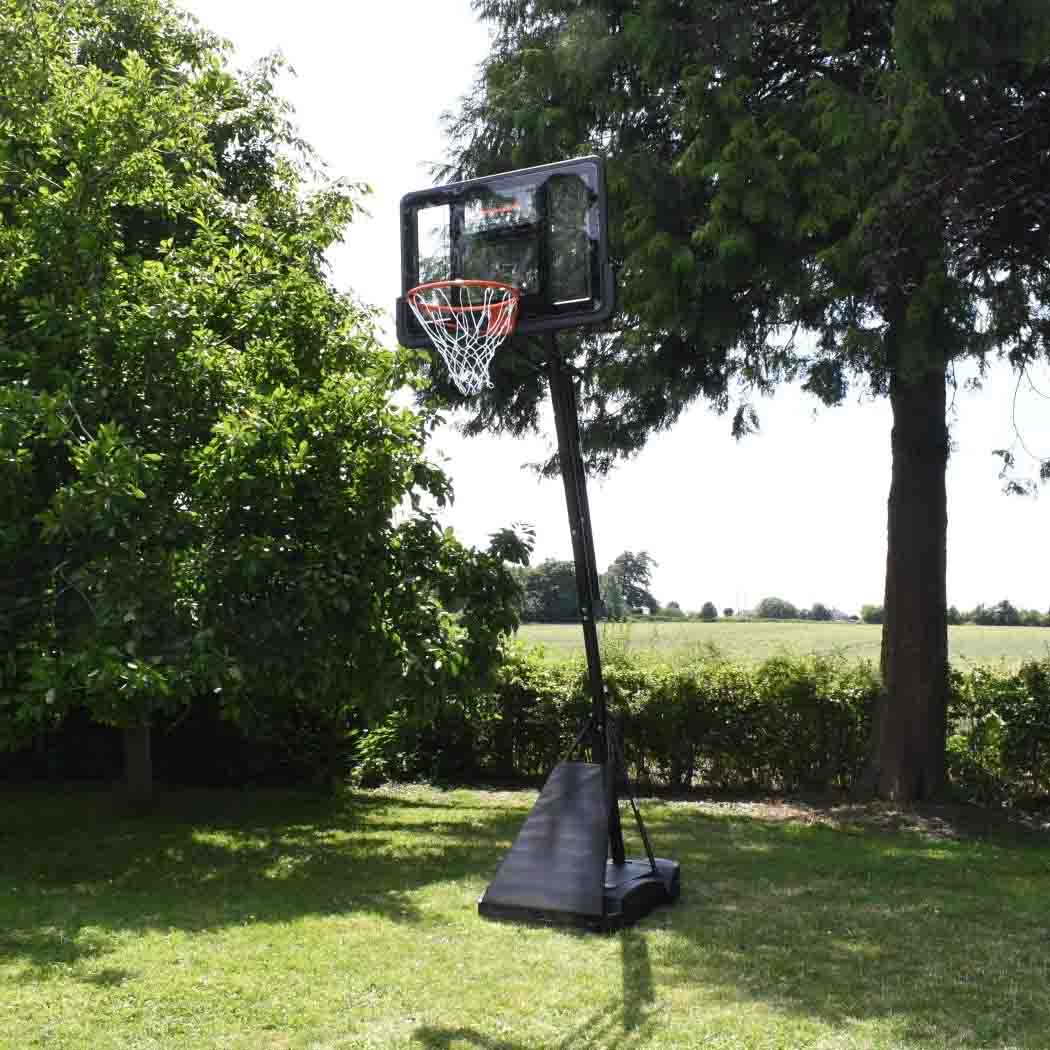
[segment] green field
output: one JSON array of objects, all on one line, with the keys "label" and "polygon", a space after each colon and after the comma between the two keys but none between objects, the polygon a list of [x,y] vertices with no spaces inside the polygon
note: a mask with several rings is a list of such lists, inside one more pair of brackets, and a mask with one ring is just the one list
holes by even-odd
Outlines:
[{"label": "green field", "polygon": [[682,863],[682,900],[627,931],[610,937],[481,921],[475,904],[535,799],[535,792],[389,788],[326,799],[269,790],[171,792],[150,818],[130,819],[114,814],[105,790],[71,786],[0,792],[0,1050],[606,1050],[1043,1050],[1050,1045],[1050,923],[1045,905],[1050,863],[1045,832],[965,825],[962,812],[902,813],[887,807],[715,801],[644,802],[656,852]]},{"label": "green field", "polygon": [[[853,623],[755,622],[723,622],[649,623],[611,624],[600,627],[603,645],[625,645],[632,650],[680,660],[713,645],[731,659],[758,662],[783,651],[796,655],[842,651],[848,655],[878,661],[882,626]],[[980,663],[1014,667],[1029,659],[1043,659],[1050,656],[1050,629],[1034,627],[986,627],[966,625],[949,628],[950,657],[955,664]],[[581,629],[573,624],[526,624],[518,631],[518,638],[528,644],[542,645],[553,659],[583,652]]]}]

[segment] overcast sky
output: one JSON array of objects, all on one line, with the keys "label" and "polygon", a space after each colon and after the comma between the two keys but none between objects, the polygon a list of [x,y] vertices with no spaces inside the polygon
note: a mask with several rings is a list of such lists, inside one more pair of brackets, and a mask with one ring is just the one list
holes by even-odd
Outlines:
[{"label": "overcast sky", "polygon": [[[807,606],[817,601],[848,611],[883,600],[885,521],[890,472],[888,403],[867,401],[830,409],[790,387],[759,404],[762,432],[737,444],[729,435],[729,420],[695,405],[671,431],[655,436],[643,452],[604,480],[590,482],[597,559],[602,569],[623,549],[648,550],[658,563],[652,589],[657,598],[693,609],[708,601],[745,609],[770,594]],[[294,103],[302,132],[328,161],[332,175],[367,181],[374,191],[348,238],[331,256],[335,282],[391,313],[399,289],[398,201],[403,193],[431,185],[426,165],[444,156],[440,115],[470,88],[490,39],[465,0],[297,0],[183,0],[183,6],[234,44],[239,66],[279,49],[297,71],[281,90]],[[1010,419],[1015,385],[1007,370],[995,370],[979,395],[959,390],[951,419],[954,448],[949,469],[948,599],[962,609],[1007,598],[1019,606],[1050,609],[1050,487],[1036,500],[1002,496],[992,449],[1015,443]],[[449,428],[433,446],[453,481],[457,500],[447,520],[465,541],[483,545],[489,533],[511,521],[526,520],[538,529],[536,557],[571,557],[561,483],[540,481],[521,465],[540,459],[554,442],[551,428],[534,439],[463,438]],[[1028,446],[1039,455],[1050,456],[1050,402],[1022,391],[1016,409]],[[1044,371],[1038,381],[1050,394],[1050,376]]]}]

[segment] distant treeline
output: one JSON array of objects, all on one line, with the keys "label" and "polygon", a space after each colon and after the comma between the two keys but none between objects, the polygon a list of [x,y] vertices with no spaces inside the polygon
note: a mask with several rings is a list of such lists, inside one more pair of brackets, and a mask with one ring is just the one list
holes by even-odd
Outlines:
[{"label": "distant treeline", "polygon": [[[613,561],[599,579],[601,603],[596,615],[601,619],[620,621],[640,617],[658,620],[697,620],[709,622],[722,618],[808,619],[824,621],[858,619],[818,602],[807,608],[799,608],[792,603],[777,597],[764,598],[754,610],[738,611],[728,605],[720,608],[712,601],[705,601],[696,610],[686,610],[674,599],[661,604],[651,593],[651,570],[658,564],[648,553],[625,551]],[[510,570],[520,585],[520,613],[523,622],[542,623],[560,623],[577,622],[580,616],[574,565],[571,561],[548,559],[534,567],[512,566]]]},{"label": "distant treeline", "polygon": [[[698,609],[686,610],[674,599],[661,604],[651,593],[651,570],[657,563],[648,553],[625,551],[613,561],[599,579],[601,603],[597,611],[597,618],[618,621],[640,618],[651,620],[692,620],[710,622],[723,618],[782,620],[839,621],[879,624],[883,622],[883,605],[865,604],[858,615],[847,613],[818,601],[807,607],[776,596],[763,597],[752,609],[736,609],[707,600]],[[519,611],[524,623],[569,623],[579,621],[579,603],[573,562],[548,559],[534,567],[514,566],[511,570],[520,585]],[[969,611],[961,611],[954,605],[947,609],[949,625],[972,624],[987,626],[1050,626],[1050,610],[1019,609],[1006,599],[993,605],[981,604]]]},{"label": "distant treeline", "polygon": [[[949,625],[972,624],[983,626],[1019,626],[1050,627],[1050,610],[1044,613],[1034,609],[1019,609],[1006,599],[995,604],[987,606],[981,603],[971,610],[961,612],[954,604],[947,609],[947,618]],[[882,605],[863,605],[861,611],[861,620],[866,623],[879,624],[883,622],[884,610]]]}]

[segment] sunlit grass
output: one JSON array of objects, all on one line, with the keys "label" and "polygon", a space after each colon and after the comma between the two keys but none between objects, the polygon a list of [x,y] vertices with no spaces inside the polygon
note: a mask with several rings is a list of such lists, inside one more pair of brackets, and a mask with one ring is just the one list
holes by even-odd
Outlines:
[{"label": "sunlit grass", "polygon": [[[868,659],[878,664],[881,641],[881,626],[846,622],[821,623],[761,621],[691,622],[663,622],[602,625],[602,636],[605,644],[666,658],[681,659],[703,652],[706,647],[714,646],[727,658],[754,663],[785,652],[795,655],[841,651],[851,658]],[[1026,660],[1050,657],[1050,629],[1034,627],[987,627],[963,625],[949,628],[950,659],[959,666],[975,663],[1015,667]],[[558,659],[584,652],[580,626],[573,624],[525,624],[518,630],[519,641],[543,646],[551,657]]]},{"label": "sunlit grass", "polygon": [[0,1047],[110,1050],[232,1048],[487,1050],[578,1050],[585,1047],[822,1048],[1050,1048],[1050,851],[1042,838],[930,839],[921,835],[761,820],[691,803],[647,803],[644,810],[659,853],[680,860],[683,870],[683,899],[627,933],[608,937],[484,922],[474,907],[535,794],[413,788],[354,793],[332,802],[277,792],[187,792],[168,795],[155,816],[140,820],[113,816],[106,795],[93,789],[7,794],[0,805]]}]

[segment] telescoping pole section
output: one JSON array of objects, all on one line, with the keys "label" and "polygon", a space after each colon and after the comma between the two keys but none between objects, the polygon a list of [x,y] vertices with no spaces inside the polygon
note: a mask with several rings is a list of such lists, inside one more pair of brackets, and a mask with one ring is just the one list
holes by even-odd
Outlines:
[{"label": "telescoping pole section", "polygon": [[605,689],[602,675],[596,620],[600,596],[585,473],[580,447],[576,388],[558,353],[555,334],[551,331],[545,338],[546,359],[554,412],[560,464],[570,525],[578,600],[585,647],[592,704],[592,761],[605,765],[609,819],[610,840],[614,863],[624,863],[624,847],[616,787],[616,760],[610,749]]}]

